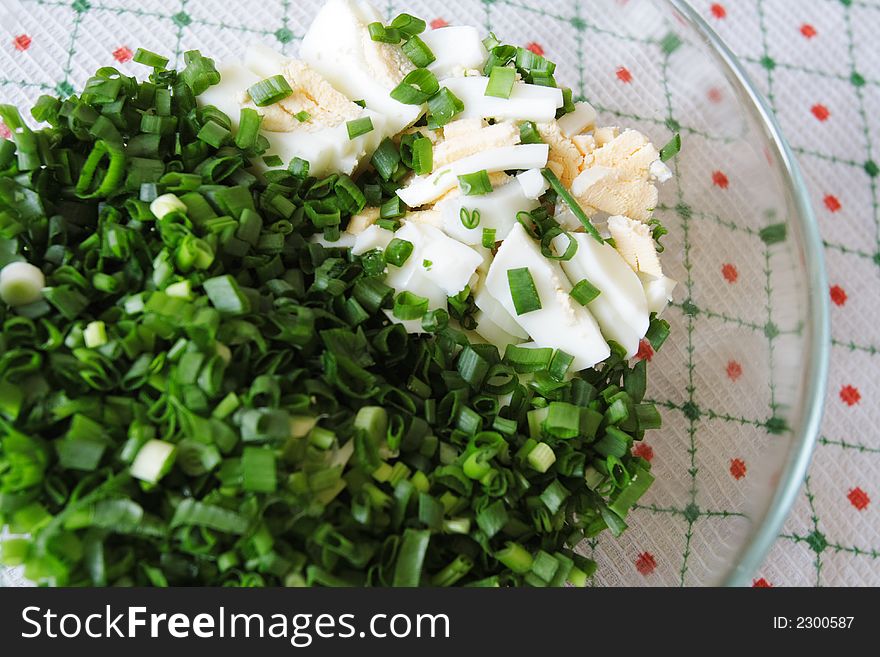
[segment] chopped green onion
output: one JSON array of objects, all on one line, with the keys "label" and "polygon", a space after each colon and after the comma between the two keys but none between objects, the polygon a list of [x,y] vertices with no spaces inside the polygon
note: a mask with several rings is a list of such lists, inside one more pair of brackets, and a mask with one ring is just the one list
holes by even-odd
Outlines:
[{"label": "chopped green onion", "polygon": [[424,103],[441,89],[437,80],[433,73],[425,68],[418,68],[405,76],[399,85],[392,90],[390,94],[393,99],[405,104],[419,105]]},{"label": "chopped green onion", "polygon": [[459,187],[464,195],[483,195],[492,191],[492,186],[486,169],[471,173],[458,176]]},{"label": "chopped green onion", "polygon": [[484,248],[490,249],[494,249],[496,244],[496,228],[483,228],[482,235],[481,243]]},{"label": "chopped green onion", "polygon": [[392,20],[390,26],[398,31],[406,38],[410,38],[425,31],[427,25],[425,21],[419,18],[413,16],[407,13],[401,13]]},{"label": "chopped green onion", "polygon": [[402,291],[395,299],[392,312],[395,317],[402,320],[407,320],[420,319],[428,310],[429,299],[419,296],[407,291]]},{"label": "chopped green onion", "polygon": [[491,96],[506,99],[510,97],[515,80],[516,73],[515,68],[499,66],[495,66],[491,70],[485,93],[486,96]]},{"label": "chopped green onion", "polygon": [[46,284],[45,276],[40,269],[30,263],[22,262],[12,262],[3,267],[0,271],[0,300],[11,306],[22,306],[36,302],[41,298],[43,289]]},{"label": "chopped green onion", "polygon": [[368,116],[346,122],[346,126],[349,138],[351,140],[368,133],[374,129],[372,119]]},{"label": "chopped green onion", "polygon": [[580,425],[581,409],[574,405],[564,402],[554,402],[549,403],[547,415],[543,423],[543,427],[547,434],[556,438],[566,439],[573,438],[579,435]]},{"label": "chopped green onion", "polygon": [[543,140],[537,129],[536,123],[530,121],[526,121],[520,124],[520,142],[523,144],[534,144],[543,143]]},{"label": "chopped green onion", "polygon": [[617,428],[609,425],[605,430],[605,435],[598,441],[593,446],[596,451],[604,456],[613,456],[619,458],[625,455],[629,448],[630,438],[626,433]]},{"label": "chopped green onion", "polygon": [[86,326],[83,332],[83,340],[86,347],[94,349],[102,346],[106,344],[108,340],[105,323],[101,321],[93,321]]},{"label": "chopped green onion", "polygon": [[395,195],[380,206],[380,221],[383,220],[396,219],[405,215],[406,211],[405,207],[401,199]]},{"label": "chopped green onion", "polygon": [[515,345],[508,345],[504,355],[504,361],[512,365],[517,373],[526,373],[539,371],[548,368],[553,355],[553,348],[534,348],[522,347]]},{"label": "chopped green onion", "polygon": [[566,87],[562,89],[563,97],[563,105],[557,112],[557,119],[567,114],[574,112],[576,108],[573,99],[573,93],[571,88]]},{"label": "chopped green onion", "polygon": [[553,355],[553,356],[548,367],[548,372],[554,379],[562,381],[574,360],[574,357],[561,350],[557,350]]},{"label": "chopped green onion", "polygon": [[293,91],[286,79],[281,75],[277,75],[264,79],[248,88],[247,92],[257,107],[264,107],[278,102],[286,98],[291,95]]},{"label": "chopped green onion", "polygon": [[231,133],[228,129],[213,121],[207,121],[197,134],[197,138],[205,142],[215,148],[219,148],[225,144],[231,137]]},{"label": "chopped green onion", "polygon": [[302,180],[308,178],[310,167],[309,162],[298,157],[294,157],[288,165],[288,170],[293,177]]},{"label": "chopped green onion", "polygon": [[411,167],[416,175],[423,175],[430,174],[433,169],[433,146],[431,140],[426,137],[419,137],[412,142],[412,150]]},{"label": "chopped green onion", "polygon": [[483,70],[484,75],[488,75],[495,66],[507,66],[516,55],[516,47],[510,45],[498,44],[489,49],[489,56]]},{"label": "chopped green onion", "polygon": [[519,47],[516,49],[515,62],[517,67],[532,74],[536,72],[544,72],[552,74],[555,71],[556,65],[542,56],[526,48]]},{"label": "chopped green onion", "polygon": [[146,442],[140,449],[130,467],[131,476],[150,484],[155,484],[166,474],[171,470],[176,454],[175,446],[167,442],[153,439]]},{"label": "chopped green onion", "polygon": [[158,69],[165,69],[170,59],[161,56],[151,51],[139,47],[132,58],[134,62],[138,63]]},{"label": "chopped green onion", "polygon": [[653,318],[646,333],[645,337],[651,345],[654,350],[659,350],[662,345],[668,336],[670,331],[669,323],[665,320],[657,318]]},{"label": "chopped green onion", "polygon": [[544,168],[542,173],[558,196],[561,198],[585,228],[587,233],[594,237],[597,241],[603,242],[601,236],[591,222],[580,206],[570,193],[562,184],[556,175],[550,169]]},{"label": "chopped green onion", "polygon": [[651,404],[637,404],[635,407],[638,430],[649,430],[661,428],[662,423],[662,418],[655,405]]},{"label": "chopped green onion", "polygon": [[556,460],[556,455],[549,445],[539,441],[531,450],[527,456],[527,460],[530,466],[539,472],[546,473]]},{"label": "chopped green onion", "polygon": [[399,149],[390,138],[386,138],[380,144],[372,156],[371,163],[383,180],[389,181],[396,172],[401,161],[401,155]]},{"label": "chopped green onion", "polygon": [[542,309],[541,300],[528,267],[508,269],[507,275],[511,296],[517,315],[520,315]]},{"label": "chopped green onion", "polygon": [[247,313],[250,309],[250,303],[248,297],[244,295],[234,278],[228,275],[212,278],[204,281],[203,286],[213,306],[222,313],[233,315]]},{"label": "chopped green onion", "polygon": [[515,573],[524,574],[530,571],[533,563],[533,557],[523,546],[517,543],[508,541],[503,549],[495,553],[495,558]]},{"label": "chopped green onion", "polygon": [[476,520],[478,526],[485,534],[489,538],[494,537],[507,524],[509,517],[504,504],[503,500],[498,500],[477,513]]},{"label": "chopped green onion", "polygon": [[649,472],[641,468],[636,467],[634,474],[630,478],[629,483],[614,494],[612,501],[609,505],[609,509],[619,516],[620,518],[625,519],[629,509],[641,498],[654,481],[654,476]]},{"label": "chopped green onion", "polygon": [[404,53],[417,68],[425,68],[435,61],[436,57],[430,49],[419,36],[413,35],[401,46]]},{"label": "chopped green onion", "polygon": [[[565,261],[569,261],[576,255],[578,248],[578,242],[573,238],[571,234],[556,226],[552,226],[544,229],[544,233],[541,237],[541,252],[544,257],[552,260]],[[564,235],[568,240],[568,244],[563,254],[557,255],[551,248],[552,241],[559,235]]]},{"label": "chopped green onion", "polygon": [[659,153],[661,162],[665,162],[676,156],[681,151],[681,138],[679,133],[676,133],[669,142],[662,147]]},{"label": "chopped green onion", "polygon": [[307,122],[311,119],[311,115],[308,111],[302,110],[292,115],[301,123]]},{"label": "chopped green onion", "polygon": [[378,42],[394,44],[399,44],[401,40],[401,34],[395,27],[387,27],[378,22],[373,22],[367,25],[371,39]]},{"label": "chopped green onion", "polygon": [[270,493],[275,491],[277,486],[275,454],[270,450],[260,447],[244,447],[241,463],[242,479],[242,486],[244,490],[261,493]]},{"label": "chopped green onion", "polygon": [[468,229],[474,229],[479,226],[481,215],[480,211],[477,209],[470,211],[463,207],[460,209],[460,220],[463,226]]},{"label": "chopped green onion", "polygon": [[385,261],[397,267],[402,267],[414,250],[414,245],[410,242],[406,240],[394,237],[385,249]]},{"label": "chopped green onion", "polygon": [[570,296],[581,305],[586,306],[600,295],[600,290],[594,286],[587,280],[584,279],[574,285],[570,292]]},{"label": "chopped green onion", "polygon": [[[215,68],[213,60],[202,56],[200,52],[196,50],[184,51],[184,59],[185,67],[178,75],[191,92],[192,96],[198,96],[211,86],[220,82],[220,74]],[[175,92],[182,107],[186,107],[183,100],[184,96],[183,89],[176,88]]]},{"label": "chopped green onion", "polygon": [[443,330],[448,326],[449,318],[449,314],[444,309],[436,309],[427,312],[422,318],[422,328],[425,332],[432,333],[436,333]]},{"label": "chopped green onion", "polygon": [[243,150],[252,150],[256,145],[262,120],[262,116],[255,110],[251,108],[242,108],[240,113],[239,126],[235,139],[236,146]]},{"label": "chopped green onion", "polygon": [[464,103],[451,91],[448,88],[444,87],[428,98],[428,127],[434,129],[441,127],[452,121],[455,116],[464,110]]},{"label": "chopped green onion", "polygon": [[392,586],[399,587],[414,587],[420,584],[423,564],[430,540],[432,534],[427,530],[419,530],[408,528],[404,530],[397,554],[392,582]]}]

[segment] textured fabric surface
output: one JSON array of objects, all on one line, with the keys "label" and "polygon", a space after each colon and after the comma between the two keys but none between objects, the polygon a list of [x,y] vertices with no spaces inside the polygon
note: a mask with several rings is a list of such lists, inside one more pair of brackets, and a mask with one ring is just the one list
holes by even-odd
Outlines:
[{"label": "textured fabric surface", "polygon": [[[631,529],[619,540],[604,537],[589,548],[600,562],[597,584],[684,585],[712,583],[747,531],[749,505],[766,492],[750,487],[783,431],[787,382],[797,374],[802,324],[780,291],[798,286],[787,279],[799,266],[763,232],[777,210],[755,205],[763,174],[735,167],[742,140],[725,114],[727,88],[710,67],[700,75],[682,61],[675,29],[649,9],[618,21],[618,12],[631,11],[641,0],[570,1],[454,0],[439,2],[397,0],[377,3],[389,16],[404,9],[433,21],[431,25],[472,24],[495,30],[503,40],[525,45],[560,63],[557,78],[597,105],[607,124],[638,125],[661,146],[672,131],[681,130],[688,154],[663,192],[658,213],[670,229],[664,262],[681,285],[668,317],[675,333],[654,361],[652,391],[663,412],[664,428],[638,447],[640,454],[652,461],[658,482],[631,518]],[[825,243],[833,324],[833,340],[826,417],[810,474],[776,544],[754,578],[754,585],[880,585],[880,490],[880,391],[877,384],[880,277],[880,197],[876,148],[880,148],[880,66],[874,36],[880,26],[880,2],[852,0],[753,0],[714,2],[695,0],[694,6],[742,59],[751,77],[768,98],[804,170]],[[72,93],[97,66],[114,65],[127,74],[144,73],[130,58],[138,46],[177,57],[192,47],[218,58],[236,55],[248,41],[262,40],[292,55],[318,1],[217,2],[210,0],[0,0],[0,82],[0,101],[26,106],[42,93]]]}]

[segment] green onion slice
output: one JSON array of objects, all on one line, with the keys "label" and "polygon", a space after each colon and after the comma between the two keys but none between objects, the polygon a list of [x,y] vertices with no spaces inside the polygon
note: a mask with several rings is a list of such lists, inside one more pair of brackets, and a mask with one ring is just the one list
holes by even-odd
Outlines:
[{"label": "green onion slice", "polygon": [[474,229],[478,227],[480,222],[480,211],[477,209],[470,211],[463,207],[460,209],[460,220],[463,226],[468,229]]},{"label": "green onion slice", "polygon": [[427,45],[420,37],[413,35],[401,46],[404,53],[417,68],[424,68],[436,61],[436,57]]},{"label": "green onion slice", "polygon": [[378,22],[373,22],[368,25],[368,31],[372,40],[374,41],[393,44],[399,44],[401,39],[401,34],[395,27],[387,27]]},{"label": "green onion slice", "polygon": [[595,299],[600,295],[600,290],[594,286],[588,281],[588,280],[584,279],[574,285],[570,293],[571,297],[580,304],[585,306]]},{"label": "green onion slice", "polygon": [[425,298],[408,291],[403,291],[395,298],[392,312],[395,317],[402,320],[406,320],[421,319],[428,310],[429,299]]},{"label": "green onion slice", "polygon": [[516,72],[514,68],[509,67],[495,66],[491,70],[485,93],[486,96],[491,96],[506,99],[510,97],[515,80]]},{"label": "green onion slice", "polygon": [[365,116],[347,122],[346,125],[348,136],[350,140],[354,139],[370,132],[374,129],[372,120],[369,116]]},{"label": "green onion slice", "polygon": [[452,121],[455,116],[464,110],[464,104],[454,93],[447,88],[443,87],[428,99],[428,128],[435,129],[441,127]]},{"label": "green onion slice", "polygon": [[530,272],[526,266],[522,268],[514,268],[507,271],[508,280],[511,296],[517,315],[520,315],[542,309],[541,300]]},{"label": "green onion slice", "polygon": [[676,133],[669,142],[662,147],[660,151],[660,161],[665,162],[676,156],[681,151],[681,137],[679,133]]},{"label": "green onion slice", "polygon": [[459,185],[464,195],[484,195],[492,191],[492,187],[487,170],[481,170],[476,172],[458,176]]},{"label": "green onion slice", "polygon": [[260,81],[248,88],[247,92],[256,106],[263,107],[276,103],[286,98],[292,94],[292,89],[286,79],[281,75],[276,75]]},{"label": "green onion slice", "polygon": [[393,238],[385,250],[385,261],[398,267],[402,267],[414,250],[414,245],[407,240],[399,238]]},{"label": "green onion slice", "polygon": [[427,25],[425,21],[419,18],[413,16],[407,13],[401,13],[392,20],[390,26],[398,31],[408,39],[425,31]]},{"label": "green onion slice", "polygon": [[393,99],[405,104],[419,105],[424,103],[435,94],[439,91],[440,87],[436,78],[432,72],[425,68],[418,68],[405,76],[399,85],[392,90],[390,94]]},{"label": "green onion slice", "polygon": [[545,168],[542,173],[558,196],[562,199],[585,228],[587,233],[594,237],[598,242],[604,242],[599,233],[578,203],[553,172],[549,169]]}]

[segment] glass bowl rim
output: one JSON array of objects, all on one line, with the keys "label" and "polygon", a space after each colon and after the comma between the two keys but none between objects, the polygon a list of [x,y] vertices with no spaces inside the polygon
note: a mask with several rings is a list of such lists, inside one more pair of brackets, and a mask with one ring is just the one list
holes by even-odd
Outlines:
[{"label": "glass bowl rim", "polygon": [[804,266],[808,277],[806,325],[809,357],[805,367],[804,386],[800,400],[804,409],[798,433],[793,436],[784,467],[768,508],[745,547],[740,550],[733,565],[722,581],[724,586],[743,586],[751,584],[750,579],[763,562],[779,533],[805,478],[819,433],[825,399],[830,351],[830,315],[822,241],[808,189],[796,159],[769,104],[750,78],[739,59],[687,0],[664,0],[702,39],[732,84],[739,85],[740,97],[751,101],[744,104],[751,115],[762,127],[776,158],[786,186],[794,202],[796,214],[792,221],[799,225],[803,240]]}]

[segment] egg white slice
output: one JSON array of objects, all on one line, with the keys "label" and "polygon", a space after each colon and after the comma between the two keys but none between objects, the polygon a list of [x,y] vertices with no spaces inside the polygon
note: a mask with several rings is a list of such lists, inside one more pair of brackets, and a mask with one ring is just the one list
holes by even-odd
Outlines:
[{"label": "egg white slice", "polygon": [[435,201],[452,189],[458,184],[457,176],[484,170],[490,173],[499,171],[541,168],[546,165],[550,147],[546,144],[529,144],[496,148],[463,158],[441,168],[428,175],[417,176],[405,187],[398,190],[397,195],[410,207],[418,207]]},{"label": "egg white slice", "polygon": [[459,75],[465,71],[475,69],[482,71],[489,54],[483,45],[479,30],[472,26],[449,26],[424,32],[419,36],[430,49],[436,58],[428,67],[439,79]]},{"label": "egg white slice", "polygon": [[[596,319],[605,338],[615,341],[625,349],[628,357],[634,356],[638,350],[639,341],[646,333],[649,323],[649,312],[642,283],[619,253],[607,243],[601,243],[592,237],[582,233],[571,233],[571,237],[577,242],[577,250],[570,260],[561,262],[562,268],[573,285],[585,279],[600,291],[599,295],[586,306]],[[563,253],[570,245],[566,235],[559,235],[553,240],[552,245],[557,254]]]},{"label": "egg white slice", "polygon": [[441,86],[446,86],[464,103],[464,109],[457,117],[461,119],[472,118],[488,118],[543,122],[555,121],[556,110],[563,105],[562,89],[518,82],[514,84],[508,99],[484,95],[490,78],[482,77],[469,77],[447,78],[441,82]]},{"label": "egg white slice", "polygon": [[304,36],[300,46],[300,57],[352,100],[364,100],[369,108],[381,113],[387,118],[391,134],[395,134],[415,122],[424,110],[423,106],[403,104],[391,98],[390,93],[396,85],[375,78],[367,63],[372,56],[378,57],[387,50],[380,44],[371,41],[367,27],[372,22],[386,23],[384,19],[370,3],[356,0],[329,0],[321,8]]},{"label": "egg white slice", "polygon": [[[520,211],[528,212],[538,207],[540,202],[532,198],[527,197],[523,190],[523,186],[514,178],[487,194],[476,196],[459,195],[440,202],[436,206],[443,214],[443,230],[452,238],[469,245],[481,244],[484,228],[495,229],[495,241],[500,241],[506,238]],[[461,209],[465,209],[470,213],[479,212],[480,221],[476,228],[467,228],[461,221]]]},{"label": "egg white slice", "polygon": [[[485,288],[507,311],[537,344],[560,349],[574,357],[573,370],[581,370],[592,366],[610,356],[610,349],[602,335],[595,319],[586,308],[575,302],[570,296],[572,286],[559,265],[543,257],[536,243],[528,235],[523,227],[516,223],[499,249],[486,277]],[[528,268],[541,302],[541,309],[517,315],[508,281],[508,270],[524,267]]]}]

